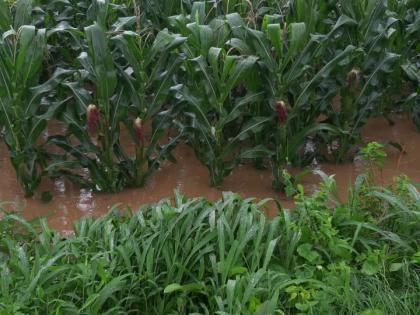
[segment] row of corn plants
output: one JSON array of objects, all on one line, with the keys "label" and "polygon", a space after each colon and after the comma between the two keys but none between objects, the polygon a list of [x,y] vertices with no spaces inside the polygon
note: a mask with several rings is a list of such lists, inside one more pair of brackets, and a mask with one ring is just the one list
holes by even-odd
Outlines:
[{"label": "row of corn plants", "polygon": [[373,143],[363,149],[360,155],[370,166],[348,190],[348,202],[341,202],[337,197],[334,178],[319,172],[323,180],[319,190],[307,197],[300,189],[295,195],[296,205],[292,211],[278,207],[278,214],[269,220],[263,215],[266,201],[242,200],[237,194],[227,193],[218,202],[210,202],[203,199],[188,199],[175,192],[173,200],[164,200],[155,205],[143,206],[134,212],[126,208],[113,208],[108,215],[98,219],[86,218],[74,223],[74,234],[65,238],[49,228],[45,220],[30,223],[15,214],[5,213],[0,223],[0,314],[282,314],[357,314],[370,315],[401,314],[418,315],[420,287],[420,194],[404,175],[396,179],[390,187],[377,187],[374,183],[374,173],[380,170],[384,155],[379,144]]},{"label": "row of corn plants", "polygon": [[[27,195],[32,195],[44,177],[65,177],[79,185],[101,191],[119,192],[125,187],[140,187],[165,160],[174,161],[173,150],[178,143],[186,143],[193,149],[198,159],[209,169],[209,184],[218,187],[237,165],[247,162],[273,171],[273,188],[284,191],[286,184],[285,171],[289,166],[306,167],[315,160],[343,162],[352,158],[356,145],[361,143],[361,130],[371,116],[383,115],[391,120],[389,113],[405,110],[419,123],[419,90],[418,39],[420,35],[420,9],[416,1],[374,1],[370,0],[344,1],[153,1],[70,1],[0,0],[0,122],[10,158],[19,182]],[[57,121],[65,125],[65,133],[43,135],[48,125]],[[123,146],[121,139],[131,137],[131,147]]]}]

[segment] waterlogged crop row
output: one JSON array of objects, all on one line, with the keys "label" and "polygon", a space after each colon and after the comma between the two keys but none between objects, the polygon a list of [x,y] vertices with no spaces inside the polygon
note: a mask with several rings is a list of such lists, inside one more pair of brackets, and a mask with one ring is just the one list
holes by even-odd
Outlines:
[{"label": "waterlogged crop row", "polygon": [[[125,187],[142,186],[164,160],[174,160],[171,151],[181,142],[189,144],[197,157],[209,169],[209,183],[216,187],[240,163],[248,162],[272,169],[274,189],[285,189],[285,170],[290,166],[306,167],[315,159],[342,162],[352,157],[355,145],[361,142],[361,129],[370,117],[404,109],[419,123],[419,87],[418,40],[420,33],[420,10],[416,1],[261,1],[87,1],[54,2],[22,0],[11,2],[0,1],[0,122],[3,127],[3,137],[19,181],[28,196],[33,194],[43,177],[66,177],[82,186],[115,193]],[[67,127],[64,133],[42,137],[49,122],[59,121]],[[122,145],[123,132],[128,132],[134,150]]]}]

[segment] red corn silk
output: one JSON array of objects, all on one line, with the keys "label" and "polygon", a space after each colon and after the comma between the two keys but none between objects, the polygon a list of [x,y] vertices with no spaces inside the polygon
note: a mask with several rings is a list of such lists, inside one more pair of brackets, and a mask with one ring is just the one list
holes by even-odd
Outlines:
[{"label": "red corn silk", "polygon": [[100,115],[99,110],[96,106],[92,104],[88,106],[87,111],[87,129],[90,136],[92,137],[96,136],[97,127],[100,121]]},{"label": "red corn silk", "polygon": [[286,105],[283,101],[280,101],[276,103],[276,109],[278,121],[280,124],[284,124],[287,120],[288,116]]},{"label": "red corn silk", "polygon": [[144,132],[142,122],[143,121],[139,118],[138,118],[134,121],[133,126],[135,133],[135,141],[136,145],[140,145],[143,143],[144,137]]}]

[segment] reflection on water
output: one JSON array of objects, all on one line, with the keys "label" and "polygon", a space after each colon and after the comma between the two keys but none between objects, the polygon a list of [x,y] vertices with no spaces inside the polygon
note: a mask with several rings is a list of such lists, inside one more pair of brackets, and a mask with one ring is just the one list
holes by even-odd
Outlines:
[{"label": "reflection on water", "polygon": [[[66,232],[71,230],[72,221],[86,215],[98,216],[107,212],[112,205],[120,203],[136,208],[141,204],[155,202],[163,198],[172,196],[174,190],[178,189],[187,196],[192,197],[203,196],[216,201],[221,195],[221,191],[234,191],[245,197],[270,198],[278,199],[285,207],[289,207],[293,204],[281,194],[274,192],[271,188],[271,172],[267,170],[258,170],[248,165],[244,165],[235,170],[225,181],[220,191],[208,186],[208,170],[196,160],[192,151],[184,145],[180,146],[176,149],[177,164],[166,164],[149,181],[145,187],[137,189],[127,189],[118,194],[97,193],[86,189],[81,189],[62,179],[52,182],[48,180],[44,181],[35,196],[25,199],[16,181],[14,171],[7,157],[6,148],[3,143],[0,147],[0,169],[1,173],[0,182],[0,200],[14,202],[7,208],[20,211],[25,218],[29,219],[43,215],[48,217],[49,224],[54,228]],[[389,155],[383,173],[382,182],[387,183],[391,182],[393,177],[402,173],[408,174],[413,181],[420,182],[420,135],[410,121],[403,117],[395,117],[396,125],[390,126],[384,118],[373,119],[364,130],[364,138],[369,141],[375,140],[380,141],[388,140],[398,142],[403,146],[407,154],[403,154],[392,148],[387,149]],[[336,174],[337,185],[341,198],[345,197],[346,189],[356,176],[358,167],[353,162],[341,165],[325,164],[319,165],[320,169],[329,174]],[[310,175],[304,179],[303,183],[308,191],[314,190],[319,180],[316,176]],[[52,191],[54,196],[53,201],[47,204],[41,202],[41,193],[47,190]]]}]

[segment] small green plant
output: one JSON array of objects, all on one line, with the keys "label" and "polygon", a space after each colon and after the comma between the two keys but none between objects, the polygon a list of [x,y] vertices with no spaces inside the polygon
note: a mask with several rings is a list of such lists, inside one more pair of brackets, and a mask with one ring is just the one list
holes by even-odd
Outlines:
[{"label": "small green plant", "polygon": [[289,301],[293,303],[295,308],[303,314],[309,312],[309,314],[314,312],[314,309],[318,303],[316,300],[313,300],[313,296],[315,295],[315,289],[311,288],[307,289],[302,286],[296,286],[294,285],[287,288],[286,291],[290,296]]},{"label": "small green plant", "polygon": [[377,142],[370,142],[365,146],[361,148],[358,154],[358,158],[366,163],[366,175],[367,175],[366,179],[368,183],[373,185],[377,176],[380,175],[385,164],[385,160],[387,156],[386,152],[383,150],[384,146]]}]

